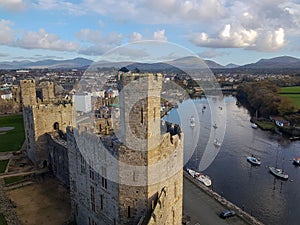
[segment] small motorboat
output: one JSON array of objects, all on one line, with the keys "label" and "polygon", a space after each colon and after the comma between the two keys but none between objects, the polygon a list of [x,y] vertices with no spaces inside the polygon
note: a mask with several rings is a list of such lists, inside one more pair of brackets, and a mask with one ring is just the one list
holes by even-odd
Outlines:
[{"label": "small motorboat", "polygon": [[257,124],[253,123],[251,125],[252,128],[257,129],[258,128]]},{"label": "small motorboat", "polygon": [[221,145],[221,143],[219,142],[217,138],[214,140],[214,144],[216,147],[220,147]]},{"label": "small motorboat", "polygon": [[293,160],[293,164],[297,166],[300,166],[300,157],[295,158]]},{"label": "small motorboat", "polygon": [[253,165],[257,165],[257,166],[261,165],[261,161],[257,159],[257,158],[252,155],[253,156],[248,156],[247,159],[247,161],[251,163]]},{"label": "small motorboat", "polygon": [[214,124],[213,127],[215,129],[217,129],[217,124]]},{"label": "small motorboat", "polygon": [[202,173],[195,171],[191,169],[187,168],[188,173],[194,178],[202,183],[206,186],[208,187],[211,186],[212,183],[210,177]]},{"label": "small motorboat", "polygon": [[300,140],[300,137],[298,136],[293,136],[289,138],[291,142],[292,141]]},{"label": "small motorboat", "polygon": [[192,116],[190,119],[190,125],[191,127],[195,127],[195,118]]},{"label": "small motorboat", "polygon": [[269,167],[270,172],[275,176],[282,179],[287,180],[288,178],[288,174],[287,174],[281,169],[273,167]]}]

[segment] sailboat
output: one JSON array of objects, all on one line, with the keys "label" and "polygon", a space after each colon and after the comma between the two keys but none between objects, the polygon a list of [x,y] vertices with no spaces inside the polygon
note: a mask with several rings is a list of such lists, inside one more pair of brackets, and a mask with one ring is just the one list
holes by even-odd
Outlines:
[{"label": "sailboat", "polygon": [[276,157],[276,166],[274,167],[269,166],[269,169],[270,173],[279,178],[286,180],[288,179],[288,174],[284,172],[284,170],[280,168],[277,168],[278,154],[279,143],[278,145]]}]

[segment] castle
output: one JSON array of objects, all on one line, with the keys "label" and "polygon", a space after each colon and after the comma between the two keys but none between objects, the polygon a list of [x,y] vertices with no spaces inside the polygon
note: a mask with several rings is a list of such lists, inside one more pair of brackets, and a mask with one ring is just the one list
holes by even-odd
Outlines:
[{"label": "castle", "polygon": [[182,224],[183,160],[183,135],[178,128],[175,133],[173,126],[165,132],[161,130],[160,106],[161,102],[162,74],[125,72],[119,71],[117,75],[117,81],[119,93],[119,115],[111,118],[98,118],[90,114],[82,114],[77,118],[72,101],[64,99],[56,100],[54,93],[54,86],[52,82],[46,82],[42,84],[42,99],[37,98],[35,80],[26,80],[20,82],[23,105],[23,110],[28,156],[37,167],[49,167],[57,178],[70,189],[72,218],[79,225],[122,224]]}]

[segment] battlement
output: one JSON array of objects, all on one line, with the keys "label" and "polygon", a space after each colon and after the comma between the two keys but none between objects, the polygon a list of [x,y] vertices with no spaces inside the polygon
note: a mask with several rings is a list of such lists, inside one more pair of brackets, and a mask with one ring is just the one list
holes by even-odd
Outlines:
[{"label": "battlement", "polygon": [[139,73],[129,72],[123,73],[125,72],[119,72],[117,76],[118,90],[120,91],[124,87],[129,84],[134,84],[135,88],[139,89],[134,91],[139,91],[137,90],[146,89],[144,90],[153,89],[157,89],[157,88],[161,89],[162,79],[162,74],[160,73]]}]

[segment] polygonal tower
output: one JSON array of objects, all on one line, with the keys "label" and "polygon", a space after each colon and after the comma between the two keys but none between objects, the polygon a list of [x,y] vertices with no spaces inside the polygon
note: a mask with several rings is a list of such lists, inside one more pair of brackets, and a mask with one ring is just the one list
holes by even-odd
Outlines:
[{"label": "polygonal tower", "polygon": [[137,224],[143,216],[150,224],[182,224],[182,188],[183,176],[182,172],[183,164],[183,135],[179,133],[173,136],[169,133],[161,134],[160,106],[161,100],[162,78],[162,74],[143,73],[145,74],[126,72],[128,73],[119,72],[117,80],[120,95],[121,135],[121,140],[124,145],[118,152],[118,158],[120,163],[119,168],[119,224]]}]

